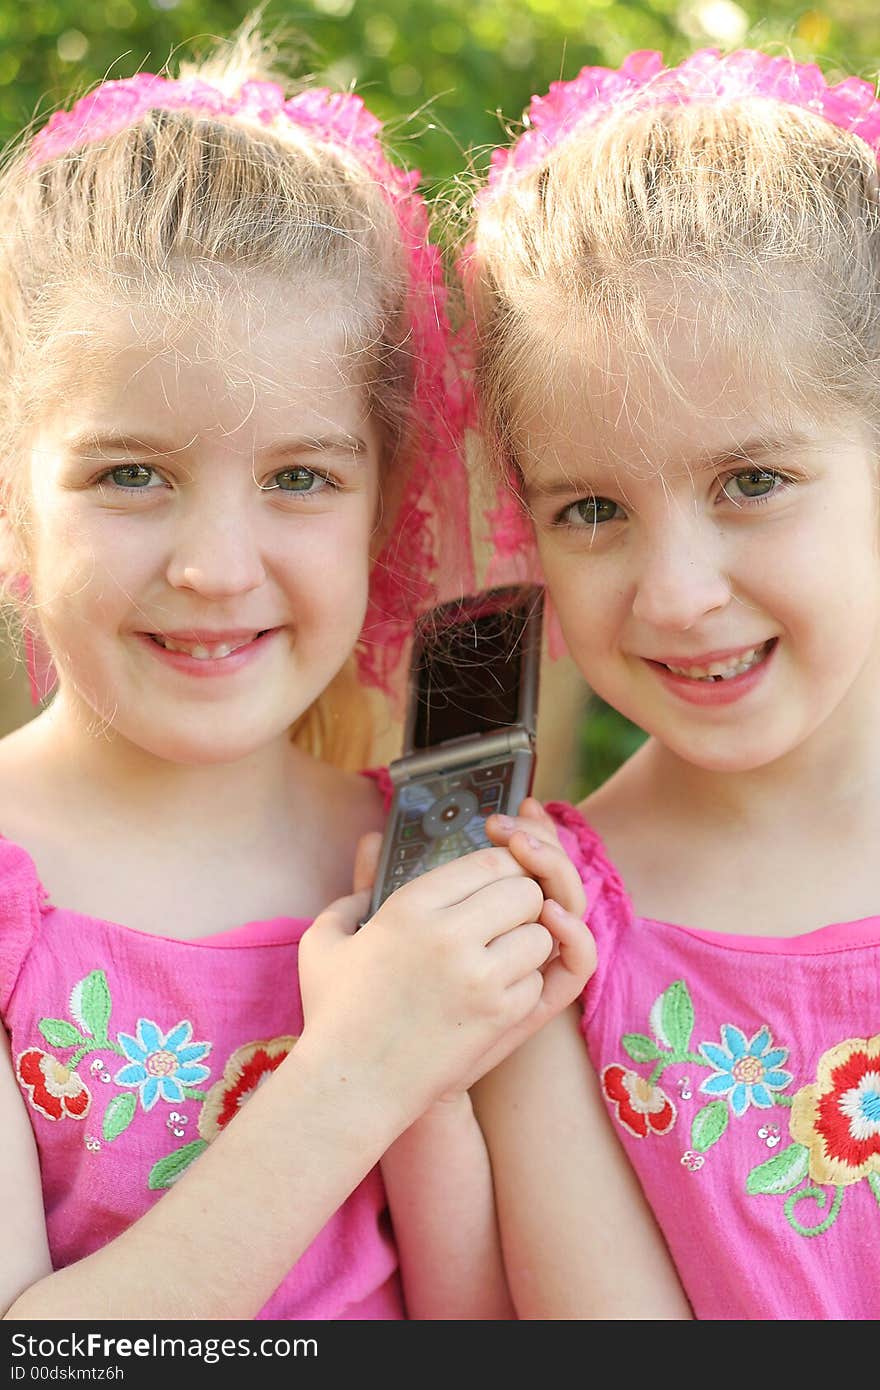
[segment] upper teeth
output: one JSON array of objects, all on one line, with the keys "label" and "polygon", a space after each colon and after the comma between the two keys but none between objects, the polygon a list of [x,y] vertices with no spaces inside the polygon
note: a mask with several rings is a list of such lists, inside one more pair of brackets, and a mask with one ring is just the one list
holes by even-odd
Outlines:
[{"label": "upper teeth", "polygon": [[185,653],[199,660],[221,659],[253,640],[257,634],[255,633],[232,642],[221,642],[208,645],[200,643],[188,643],[155,634],[153,636],[155,641],[169,651]]},{"label": "upper teeth", "polygon": [[756,664],[766,655],[771,642],[767,641],[743,653],[733,660],[714,662],[706,666],[679,667],[668,664],[668,670],[692,679],[729,679],[746,671]]}]

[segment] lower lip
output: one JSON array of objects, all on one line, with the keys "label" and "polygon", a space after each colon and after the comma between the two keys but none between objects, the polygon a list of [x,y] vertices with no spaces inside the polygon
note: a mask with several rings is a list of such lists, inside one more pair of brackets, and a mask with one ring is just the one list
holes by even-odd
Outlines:
[{"label": "lower lip", "polygon": [[728,705],[737,702],[752,692],[766,675],[778,645],[776,641],[760,662],[741,674],[724,681],[698,680],[675,674],[663,664],[646,660],[646,664],[669,690],[682,699],[692,704],[712,707]]},{"label": "lower lip", "polygon": [[151,654],[165,666],[188,676],[199,678],[214,678],[236,674],[256,661],[282,629],[276,628],[266,632],[222,658],[198,659],[184,652],[167,650],[146,634],[137,634],[138,638]]}]

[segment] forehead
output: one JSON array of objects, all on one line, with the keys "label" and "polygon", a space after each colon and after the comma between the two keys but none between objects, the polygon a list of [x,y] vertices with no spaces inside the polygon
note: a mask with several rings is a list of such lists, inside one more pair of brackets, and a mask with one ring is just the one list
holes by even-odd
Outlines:
[{"label": "forehead", "polygon": [[518,461],[526,477],[541,464],[585,462],[637,476],[685,470],[702,456],[738,450],[746,439],[775,438],[814,427],[818,421],[817,396],[807,343],[809,318],[805,313],[784,328],[777,323],[762,336],[724,319],[714,307],[681,298],[652,307],[627,323],[611,322],[604,316],[567,318],[552,344],[548,340],[543,360],[549,363],[528,399],[520,400],[515,427]]},{"label": "forehead", "polygon": [[357,354],[349,347],[354,336],[352,308],[343,294],[324,282],[291,286],[275,279],[250,275],[237,280],[217,278],[198,295],[189,287],[166,286],[163,295],[142,293],[114,294],[106,285],[95,285],[87,317],[80,300],[65,302],[55,324],[50,353],[54,389],[45,398],[56,403],[53,414],[62,418],[124,411],[146,416],[213,407],[220,427],[235,430],[256,411],[351,411],[353,402],[360,402]]}]

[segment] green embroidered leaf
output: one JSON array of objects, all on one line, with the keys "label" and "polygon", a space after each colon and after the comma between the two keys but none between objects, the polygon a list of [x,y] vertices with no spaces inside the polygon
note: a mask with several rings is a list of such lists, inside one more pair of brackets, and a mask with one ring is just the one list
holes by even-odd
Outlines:
[{"label": "green embroidered leaf", "polygon": [[873,1172],[868,1174],[868,1182],[875,1198],[880,1206],[880,1175]]},{"label": "green embroidered leaf", "polygon": [[134,1117],[136,1109],[136,1095],[132,1093],[116,1094],[109,1103],[104,1115],[102,1131],[104,1139],[111,1142],[128,1127]]},{"label": "green embroidered leaf", "polygon": [[628,1034],[621,1038],[622,1045],[627,1054],[636,1062],[646,1062],[660,1058],[663,1054],[661,1050],[651,1038],[640,1034]]},{"label": "green embroidered leaf", "polygon": [[726,1101],[714,1101],[703,1107],[694,1117],[691,1129],[691,1147],[698,1152],[704,1153],[720,1139],[728,1127],[729,1115]]},{"label": "green embroidered leaf", "polygon": [[96,969],[76,984],[71,994],[70,1003],[71,1012],[84,1030],[97,1041],[106,1041],[111,1009],[111,997],[104,970]]},{"label": "green embroidered leaf", "polygon": [[197,1140],[169,1155],[155,1164],[149,1175],[148,1186],[151,1191],[170,1187],[195,1160],[207,1146],[207,1140]]},{"label": "green embroidered leaf", "polygon": [[751,1195],[764,1194],[779,1195],[787,1192],[798,1185],[807,1175],[809,1164],[809,1150],[803,1145],[793,1144],[781,1153],[752,1170],[747,1177],[746,1190]]},{"label": "green embroidered leaf", "polygon": [[660,1022],[663,1036],[668,1042],[673,1051],[681,1053],[688,1049],[695,1022],[694,1010],[686,983],[682,980],[673,983],[663,994],[660,1012]]},{"label": "green embroidered leaf", "polygon": [[42,1019],[39,1026],[43,1036],[51,1046],[62,1048],[75,1046],[83,1041],[82,1037],[78,1030],[65,1020],[55,1019]]}]

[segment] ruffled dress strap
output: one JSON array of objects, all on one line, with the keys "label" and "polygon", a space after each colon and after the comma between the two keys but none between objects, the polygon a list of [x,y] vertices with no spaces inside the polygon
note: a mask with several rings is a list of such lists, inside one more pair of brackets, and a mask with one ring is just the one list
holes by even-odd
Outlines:
[{"label": "ruffled dress strap", "polygon": [[629,895],[617,870],[609,858],[601,838],[576,807],[564,802],[548,802],[544,807],[556,824],[562,844],[578,871],[587,897],[586,919],[596,942],[598,961],[596,972],[586,986],[582,999],[586,1019],[590,1018],[597,1004],[618,947],[635,922],[635,915]]},{"label": "ruffled dress strap", "polygon": [[364,770],[361,775],[374,781],[383,799],[383,808],[386,814],[390,811],[394,788],[388,768],[383,766]]},{"label": "ruffled dress strap", "polygon": [[23,848],[0,836],[0,1014],[5,1016],[23,964],[39,931],[44,894],[32,858]]}]

